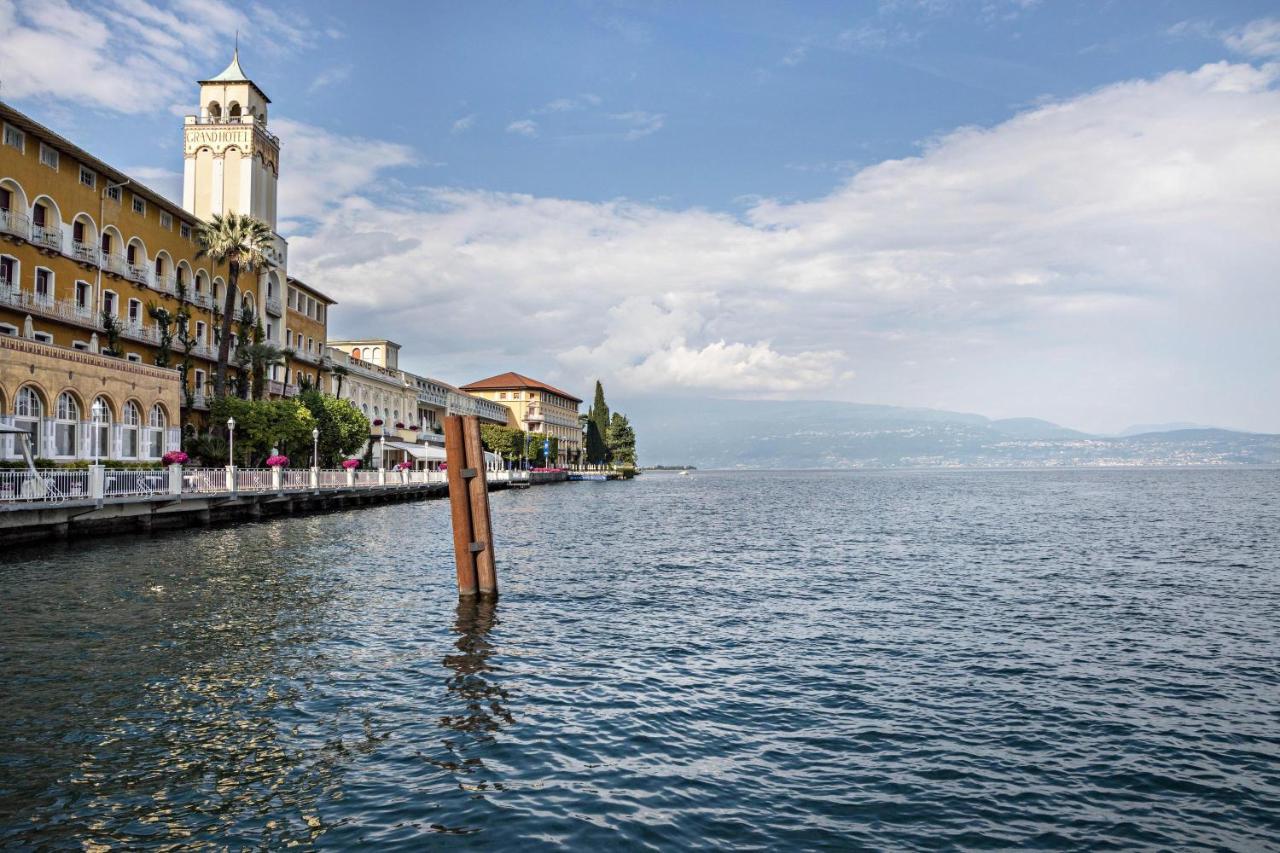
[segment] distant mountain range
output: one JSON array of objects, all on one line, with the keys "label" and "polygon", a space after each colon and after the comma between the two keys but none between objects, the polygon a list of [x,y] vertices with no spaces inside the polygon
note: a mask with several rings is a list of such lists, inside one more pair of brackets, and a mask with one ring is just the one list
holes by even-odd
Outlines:
[{"label": "distant mountain range", "polygon": [[1114,436],[1093,435],[1036,418],[990,419],[977,415],[936,410],[825,401],[759,401],[650,397],[630,399],[620,406],[636,428],[642,464],[694,465],[703,468],[882,468],[905,467],[1182,466],[1280,464],[1280,435],[1247,433],[1188,424],[1145,425]]}]

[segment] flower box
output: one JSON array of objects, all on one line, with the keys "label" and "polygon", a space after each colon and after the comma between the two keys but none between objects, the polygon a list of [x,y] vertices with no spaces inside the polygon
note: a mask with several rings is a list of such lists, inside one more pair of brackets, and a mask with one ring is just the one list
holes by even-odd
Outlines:
[{"label": "flower box", "polygon": [[277,455],[268,457],[265,464],[269,467],[287,467],[289,460],[287,456],[281,455]]}]

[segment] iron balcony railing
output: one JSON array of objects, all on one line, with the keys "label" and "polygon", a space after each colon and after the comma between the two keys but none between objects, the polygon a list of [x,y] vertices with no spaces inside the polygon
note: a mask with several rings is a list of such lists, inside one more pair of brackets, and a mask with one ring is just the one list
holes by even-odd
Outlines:
[{"label": "iron balcony railing", "polygon": [[268,297],[266,300],[265,306],[267,313],[277,317],[282,316],[283,311],[281,303],[279,299],[274,297]]},{"label": "iron balcony railing", "polygon": [[125,275],[126,278],[140,284],[147,285],[149,282],[149,270],[145,264],[141,264],[126,263]]},{"label": "iron balcony railing", "polygon": [[42,298],[36,294],[22,290],[18,287],[10,284],[7,280],[0,279],[0,303],[8,304],[27,312],[92,328],[97,329],[97,318],[92,305],[80,305],[71,300],[58,300]]},{"label": "iron balcony railing", "polygon": [[171,294],[176,292],[175,282],[176,282],[175,274],[171,273],[156,273],[154,277],[154,287],[158,290]]},{"label": "iron balcony railing", "polygon": [[11,210],[0,209],[0,230],[26,239],[30,233],[30,220],[28,216]]},{"label": "iron balcony railing", "polygon": [[99,248],[91,244],[73,240],[71,256],[83,263],[94,265],[98,265],[101,259],[101,252]]},{"label": "iron balcony railing", "polygon": [[56,225],[34,225],[31,229],[31,239],[33,243],[49,249],[61,252],[62,246],[62,235],[61,228]]},{"label": "iron balcony railing", "polygon": [[114,253],[108,252],[103,254],[102,267],[107,271],[122,276],[125,274],[126,264],[124,256]]}]

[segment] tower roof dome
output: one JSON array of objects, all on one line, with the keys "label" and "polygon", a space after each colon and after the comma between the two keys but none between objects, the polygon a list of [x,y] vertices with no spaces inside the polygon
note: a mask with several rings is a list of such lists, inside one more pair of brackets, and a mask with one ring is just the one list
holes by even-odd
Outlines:
[{"label": "tower roof dome", "polygon": [[255,89],[268,104],[270,99],[245,73],[239,62],[238,47],[234,51],[231,62],[224,70],[214,77],[199,81],[202,84],[233,83],[247,83]]}]

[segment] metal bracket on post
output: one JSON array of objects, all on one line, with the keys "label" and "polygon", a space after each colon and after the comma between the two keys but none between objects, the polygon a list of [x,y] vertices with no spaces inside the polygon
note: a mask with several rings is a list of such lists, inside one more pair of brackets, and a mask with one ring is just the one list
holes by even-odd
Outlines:
[{"label": "metal bracket on post", "polygon": [[479,475],[476,468],[463,468],[460,472],[460,476],[465,479],[472,479]]},{"label": "metal bracket on post", "polygon": [[484,551],[486,547],[486,542],[473,542],[469,544],[469,549],[471,553],[478,553]]}]

